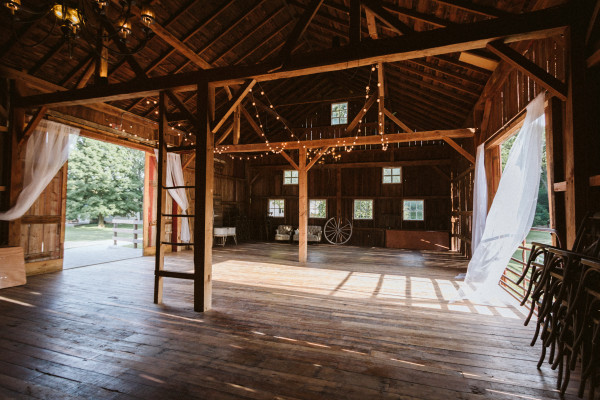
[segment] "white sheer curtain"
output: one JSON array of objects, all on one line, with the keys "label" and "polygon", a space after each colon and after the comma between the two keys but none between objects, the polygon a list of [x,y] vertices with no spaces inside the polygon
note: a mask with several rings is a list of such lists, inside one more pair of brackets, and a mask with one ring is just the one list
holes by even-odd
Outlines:
[{"label": "white sheer curtain", "polygon": [[512,147],[494,199],[487,217],[483,234],[469,264],[465,280],[468,287],[475,290],[469,293],[461,293],[462,297],[477,301],[487,301],[497,292],[499,280],[512,255],[528,233],[532,225],[536,207],[540,179],[542,150],[542,140],[544,133],[544,92],[528,105],[525,121]]},{"label": "white sheer curtain", "polygon": [[[179,154],[167,153],[166,186],[170,187],[175,186],[185,186],[181,158]],[[182,210],[181,213],[186,215],[189,205],[185,189],[186,188],[179,188],[175,189],[168,189],[169,194]],[[188,218],[181,218],[181,241],[187,243],[190,241],[190,232]],[[154,150],[157,160],[159,159],[158,154],[158,150]]]},{"label": "white sheer curtain", "polygon": [[80,131],[79,129],[51,121],[41,120],[38,126],[27,141],[24,169],[23,188],[14,206],[6,212],[0,213],[0,220],[13,220],[22,217],[30,208],[67,160],[70,151]]},{"label": "white sheer curtain", "polygon": [[472,224],[471,252],[474,253],[480,241],[484,231],[487,213],[488,191],[485,167],[485,144],[482,144],[477,147],[474,180],[473,215]]}]

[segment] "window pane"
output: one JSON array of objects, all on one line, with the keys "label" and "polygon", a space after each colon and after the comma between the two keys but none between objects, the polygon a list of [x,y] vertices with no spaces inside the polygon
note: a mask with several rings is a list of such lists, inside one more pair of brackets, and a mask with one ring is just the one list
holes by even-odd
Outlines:
[{"label": "window pane", "polygon": [[298,171],[294,170],[285,170],[284,173],[284,177],[283,181],[284,185],[298,184]]},{"label": "window pane", "polygon": [[347,101],[342,103],[332,103],[331,108],[331,125],[343,124],[347,124],[348,106]]},{"label": "window pane", "polygon": [[284,217],[284,205],[285,201],[282,199],[270,199],[269,202],[269,207],[268,211],[270,216],[273,217]]},{"label": "window pane", "polygon": [[327,213],[326,212],[326,200],[310,200],[309,203],[309,217],[312,218],[326,218]]},{"label": "window pane", "polygon": [[403,205],[403,219],[409,221],[424,221],[424,200],[404,200]]},{"label": "window pane", "polygon": [[354,200],[354,219],[373,219],[373,200]]},{"label": "window pane", "polygon": [[396,167],[392,168],[383,168],[383,183],[401,183],[401,168],[399,167]]},{"label": "window pane", "polygon": [[392,183],[392,177],[390,176],[386,176],[384,175],[383,179],[383,183]]},{"label": "window pane", "polygon": [[400,176],[394,176],[392,177],[391,178],[391,183],[398,183],[402,182],[400,180]]}]

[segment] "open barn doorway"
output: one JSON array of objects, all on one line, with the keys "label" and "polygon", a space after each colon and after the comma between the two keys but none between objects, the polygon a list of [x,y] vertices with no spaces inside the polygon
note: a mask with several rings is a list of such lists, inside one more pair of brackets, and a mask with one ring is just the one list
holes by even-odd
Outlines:
[{"label": "open barn doorway", "polygon": [[145,154],[141,151],[80,136],[69,158],[68,167],[64,263],[62,268],[67,269],[138,257],[143,256],[143,206]]}]

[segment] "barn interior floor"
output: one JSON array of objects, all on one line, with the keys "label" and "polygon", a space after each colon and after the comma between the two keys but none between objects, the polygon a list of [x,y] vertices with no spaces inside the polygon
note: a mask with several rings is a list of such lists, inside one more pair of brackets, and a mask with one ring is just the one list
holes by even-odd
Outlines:
[{"label": "barn interior floor", "polygon": [[[453,254],[321,245],[309,247],[309,261],[305,266],[296,263],[297,245],[274,243],[253,243],[214,249],[213,258],[213,310],[203,314],[192,311],[192,282],[172,279],[165,280],[163,305],[152,304],[154,257],[144,257],[30,277],[26,286],[0,290],[0,398],[160,398],[244,398],[357,399],[380,398],[422,399],[558,399],[555,387],[556,374],[547,363],[539,370],[535,368],[540,348],[528,346],[535,328],[522,326],[526,310],[512,305],[487,306],[450,301],[461,284],[452,278],[466,267],[465,260]],[[166,257],[166,269],[191,270],[192,252],[184,252]],[[566,398],[574,399],[578,381],[573,377]]]}]

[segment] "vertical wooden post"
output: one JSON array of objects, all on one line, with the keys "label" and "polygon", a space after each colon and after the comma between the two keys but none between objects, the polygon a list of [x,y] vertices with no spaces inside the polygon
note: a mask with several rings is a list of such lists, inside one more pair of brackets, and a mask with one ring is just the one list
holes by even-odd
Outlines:
[{"label": "vertical wooden post", "polygon": [[307,261],[307,233],[308,217],[307,213],[308,209],[307,188],[307,172],[306,163],[307,151],[305,147],[299,149],[298,171],[299,195],[299,262],[303,263]]},{"label": "vertical wooden post", "polygon": [[151,230],[151,224],[152,226],[154,212],[153,211],[153,192],[152,185],[155,184],[154,175],[154,169],[151,164],[152,160],[151,154],[146,152],[145,155],[144,178],[143,212],[142,220],[144,221],[143,226],[143,256],[150,255],[147,250],[152,247]]},{"label": "vertical wooden post", "polygon": [[[550,227],[556,230],[561,244],[566,245],[565,207],[564,194],[554,192],[554,183],[564,181],[563,160],[563,120],[562,103],[557,97],[553,97],[548,100],[548,105],[545,110],[546,124],[546,156],[548,177],[547,181],[550,219]],[[553,235],[553,245],[559,245]]]},{"label": "vertical wooden post", "polygon": [[336,170],[336,217],[341,219],[342,215],[342,171],[341,167],[337,167]]},{"label": "vertical wooden post", "polygon": [[214,169],[214,136],[210,128],[209,111],[214,110],[214,90],[210,90],[208,81],[202,80],[198,83],[197,96],[197,116],[200,129],[196,134],[195,200],[194,247],[194,268],[195,272],[194,285],[194,310],[198,312],[208,311],[211,307],[212,297],[212,255],[213,233],[213,191]]},{"label": "vertical wooden post", "polygon": [[241,131],[241,111],[240,109],[241,105],[239,105],[236,109],[234,113],[233,128],[233,144],[235,145],[239,144],[240,137]]},{"label": "vertical wooden post", "polygon": [[[23,188],[23,165],[25,157],[26,146],[19,146],[25,124],[25,114],[23,109],[15,109],[12,105],[17,93],[16,83],[11,81],[11,104],[9,110],[9,134],[10,148],[10,179],[8,187],[9,193],[9,208],[15,205],[17,199]],[[21,247],[21,218],[8,222],[8,246]]]},{"label": "vertical wooden post", "polygon": [[159,121],[158,144],[158,150],[159,156],[157,160],[157,187],[158,193],[156,207],[156,251],[154,299],[154,303],[162,303],[163,293],[163,277],[158,276],[158,271],[164,270],[164,260],[165,246],[161,242],[164,240],[166,233],[165,225],[161,219],[165,211],[167,191],[164,188],[166,184],[167,157],[165,137],[168,127],[168,122],[166,116],[166,94],[160,91],[159,98]]},{"label": "vertical wooden post", "polygon": [[[60,231],[59,240],[59,258],[64,261],[64,247],[65,237],[66,215],[67,192],[68,170],[68,160],[63,166],[61,172],[62,172],[61,187],[61,219],[59,227]],[[62,264],[61,267],[62,270]]]},{"label": "vertical wooden post", "polygon": [[378,83],[378,131],[381,135],[385,133],[385,109],[384,105],[385,97],[384,72],[384,67],[382,62],[377,63]]},{"label": "vertical wooden post", "polygon": [[568,74],[567,78],[568,94],[566,104],[563,140],[564,158],[564,169],[566,185],[565,198],[565,210],[567,247],[571,248],[575,240],[577,228],[582,221],[586,211],[588,180],[586,172],[587,146],[588,141],[586,136],[594,130],[589,129],[587,107],[588,103],[586,83],[585,81],[586,71],[585,25],[580,22],[586,19],[578,19],[585,7],[572,7],[571,25],[566,31],[566,43],[568,44],[567,67]]},{"label": "vertical wooden post", "polygon": [[108,48],[109,40],[107,32],[105,29],[101,29],[101,34],[98,38],[98,47],[100,50],[97,57],[96,61],[95,76],[95,85],[108,85]]}]

